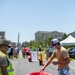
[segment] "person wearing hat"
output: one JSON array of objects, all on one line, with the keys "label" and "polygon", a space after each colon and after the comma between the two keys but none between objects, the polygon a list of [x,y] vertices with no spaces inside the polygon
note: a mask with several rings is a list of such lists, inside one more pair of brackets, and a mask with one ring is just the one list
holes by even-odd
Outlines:
[{"label": "person wearing hat", "polygon": [[[55,49],[53,53],[46,63],[45,64],[40,70],[40,71],[44,71],[47,66],[52,62],[53,65],[58,65],[58,75],[70,75],[69,68],[70,59],[69,58],[68,50],[60,45],[60,43],[58,39],[52,39],[51,42],[52,47],[55,47]],[[54,58],[57,58],[57,61],[53,61]]]},{"label": "person wearing hat", "polygon": [[9,44],[10,43],[6,40],[2,40],[1,42],[0,40],[0,75],[14,75],[14,70],[12,66],[12,64],[9,59],[7,55],[7,51],[9,47],[8,43]]}]

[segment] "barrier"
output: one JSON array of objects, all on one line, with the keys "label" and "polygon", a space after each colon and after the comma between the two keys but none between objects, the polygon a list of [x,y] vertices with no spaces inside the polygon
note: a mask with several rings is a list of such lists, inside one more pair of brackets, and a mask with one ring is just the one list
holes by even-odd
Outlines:
[{"label": "barrier", "polygon": [[30,52],[29,61],[30,62],[32,62],[32,52]]},{"label": "barrier", "polygon": [[29,75],[53,75],[47,72],[33,72],[31,73],[26,74]]},{"label": "barrier", "polygon": [[37,53],[38,52],[34,51],[32,53],[32,61],[38,61],[37,58]]}]

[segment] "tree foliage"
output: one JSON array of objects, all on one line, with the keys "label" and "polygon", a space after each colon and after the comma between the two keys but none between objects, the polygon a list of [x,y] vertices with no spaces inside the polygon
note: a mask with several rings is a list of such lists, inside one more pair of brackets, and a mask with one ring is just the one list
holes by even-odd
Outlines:
[{"label": "tree foliage", "polygon": [[38,41],[32,40],[29,42],[26,41],[22,43],[22,47],[25,46],[32,47],[35,51],[40,45],[43,49],[47,46],[50,46],[50,41],[54,38],[52,37],[48,37],[50,38],[46,38],[45,40]]},{"label": "tree foliage", "polygon": [[62,38],[62,40],[66,39],[68,36],[65,32]]}]

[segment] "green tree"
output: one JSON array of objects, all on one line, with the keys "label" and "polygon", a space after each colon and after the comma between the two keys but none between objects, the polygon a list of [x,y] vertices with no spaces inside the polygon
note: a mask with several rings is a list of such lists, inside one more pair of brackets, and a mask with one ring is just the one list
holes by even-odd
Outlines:
[{"label": "green tree", "polygon": [[62,38],[62,40],[66,39],[68,36],[65,32]]},{"label": "green tree", "polygon": [[50,43],[53,38],[52,36],[48,38],[48,46],[50,46]]}]

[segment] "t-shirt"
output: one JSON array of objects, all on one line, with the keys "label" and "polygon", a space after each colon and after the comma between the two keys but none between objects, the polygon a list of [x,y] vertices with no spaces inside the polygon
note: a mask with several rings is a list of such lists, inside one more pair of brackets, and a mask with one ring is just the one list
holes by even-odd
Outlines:
[{"label": "t-shirt", "polygon": [[29,48],[26,47],[25,50],[25,52],[29,52]]},{"label": "t-shirt", "polygon": [[22,48],[22,52],[25,52],[25,48]]},{"label": "t-shirt", "polygon": [[1,50],[0,53],[0,66],[8,66],[7,56],[5,54],[1,54]]},{"label": "t-shirt", "polygon": [[17,53],[19,49],[18,48],[17,46],[14,50],[14,53]]}]

